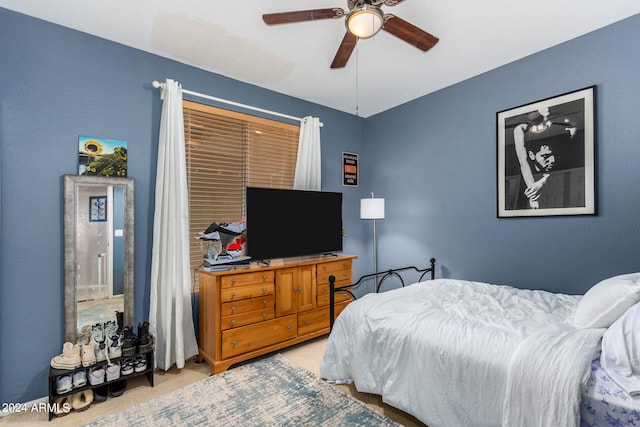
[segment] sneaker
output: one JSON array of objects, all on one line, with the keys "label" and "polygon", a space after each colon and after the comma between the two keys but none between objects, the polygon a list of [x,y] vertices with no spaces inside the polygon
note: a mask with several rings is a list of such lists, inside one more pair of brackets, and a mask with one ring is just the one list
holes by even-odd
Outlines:
[{"label": "sneaker", "polygon": [[104,338],[103,325],[98,323],[93,325],[91,331],[91,339],[94,343],[98,343],[104,340]]},{"label": "sneaker", "polygon": [[70,342],[65,342],[63,346],[63,352],[61,355],[55,356],[51,359],[51,367],[57,369],[73,370],[74,369],[81,366],[80,348],[76,343],[75,345]]},{"label": "sneaker", "polygon": [[101,367],[94,367],[90,369],[89,374],[89,383],[92,385],[98,385],[104,383],[105,377],[105,372],[103,368]]},{"label": "sneaker", "polygon": [[107,382],[115,381],[116,380],[120,378],[120,369],[121,371],[120,363],[116,361],[116,362],[109,364],[109,365],[106,369],[106,378]]},{"label": "sneaker", "polygon": [[56,394],[63,394],[69,392],[73,387],[72,374],[64,374],[66,375],[61,375],[55,378]]},{"label": "sneaker", "polygon": [[115,321],[111,320],[106,322],[105,322],[103,326],[104,336],[106,338],[111,336],[117,334],[117,329],[118,327]]},{"label": "sneaker", "polygon": [[93,401],[94,396],[92,389],[88,389],[80,392],[76,393],[72,396],[72,406],[75,411],[83,411],[89,408],[90,405]]},{"label": "sneaker", "polygon": [[95,345],[95,353],[96,361],[98,362],[103,361],[107,359],[107,349],[105,341],[104,340],[99,342]]},{"label": "sneaker", "polygon": [[123,330],[122,349],[122,356],[132,356],[136,354],[136,350],[138,342],[137,338],[131,326],[125,326]]},{"label": "sneaker", "polygon": [[136,373],[145,371],[147,367],[147,359],[146,355],[140,354],[135,357],[135,365],[134,370]]},{"label": "sneaker", "polygon": [[81,370],[75,371],[73,374],[73,388],[78,388],[83,386],[86,385],[87,381],[86,371],[83,369]]},{"label": "sneaker", "polygon": [[135,366],[134,358],[130,357],[128,357],[123,360],[121,368],[121,375],[125,376],[128,375],[132,374],[134,371],[134,364]]},{"label": "sneaker", "polygon": [[78,345],[88,344],[91,340],[91,325],[83,325],[81,329],[78,333],[77,342]]},{"label": "sneaker", "polygon": [[149,322],[145,322],[138,325],[138,353],[146,353],[152,350],[153,339],[149,332]]},{"label": "sneaker", "polygon": [[81,356],[82,366],[86,367],[94,365],[96,362],[95,344],[92,341],[86,344],[82,344],[81,349]]},{"label": "sneaker", "polygon": [[109,358],[118,358],[122,356],[121,343],[119,335],[112,335],[109,339],[110,344],[109,345],[108,352]]}]

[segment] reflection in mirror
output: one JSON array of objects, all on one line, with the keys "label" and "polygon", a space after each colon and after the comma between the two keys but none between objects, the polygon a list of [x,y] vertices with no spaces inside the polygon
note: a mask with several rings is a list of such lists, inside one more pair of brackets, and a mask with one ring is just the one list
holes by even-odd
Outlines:
[{"label": "reflection in mirror", "polygon": [[[133,309],[133,180],[128,178],[65,175],[65,341],[76,342],[79,333],[82,328],[109,321],[133,325],[134,314]],[[117,319],[117,312],[124,313],[123,318]]]}]

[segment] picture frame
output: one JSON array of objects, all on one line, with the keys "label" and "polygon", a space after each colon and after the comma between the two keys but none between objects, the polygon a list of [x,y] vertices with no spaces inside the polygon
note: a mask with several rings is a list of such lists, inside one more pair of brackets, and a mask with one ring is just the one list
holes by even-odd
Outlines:
[{"label": "picture frame", "polygon": [[358,187],[359,173],[359,162],[357,153],[346,152],[342,152],[342,186]]},{"label": "picture frame", "polygon": [[107,196],[89,196],[89,222],[107,222]]},{"label": "picture frame", "polygon": [[126,178],[128,173],[127,150],[127,141],[82,135],[78,136],[78,174],[88,176],[121,177]]},{"label": "picture frame", "polygon": [[596,85],[588,87],[501,111],[496,113],[497,135],[497,214],[498,218],[572,215],[596,215],[596,174],[595,107]]}]

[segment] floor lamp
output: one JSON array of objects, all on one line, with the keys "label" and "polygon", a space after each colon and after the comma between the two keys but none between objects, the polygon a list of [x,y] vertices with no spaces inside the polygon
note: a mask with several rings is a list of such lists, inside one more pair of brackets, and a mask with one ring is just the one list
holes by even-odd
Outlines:
[{"label": "floor lamp", "polygon": [[374,194],[371,192],[371,198],[365,199],[361,199],[360,210],[360,218],[373,220],[373,259],[374,267],[375,287],[377,287],[377,249],[376,226],[376,220],[380,219],[384,219],[385,213],[384,198],[374,198]]}]

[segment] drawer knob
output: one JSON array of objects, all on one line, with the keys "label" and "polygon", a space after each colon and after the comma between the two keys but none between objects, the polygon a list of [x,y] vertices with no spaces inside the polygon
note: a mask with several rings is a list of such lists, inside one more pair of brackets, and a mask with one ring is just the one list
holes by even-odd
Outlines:
[{"label": "drawer knob", "polygon": [[266,306],[268,303],[268,301],[266,300],[263,301],[263,306]]},{"label": "drawer knob", "polygon": [[231,309],[232,312],[234,312],[238,309],[234,306],[232,306]]},{"label": "drawer knob", "polygon": [[292,328],[291,324],[290,326],[289,324],[287,327],[288,330],[291,330]]},{"label": "drawer knob", "polygon": [[265,280],[267,280],[267,275],[263,275],[263,280],[267,281]]},{"label": "drawer knob", "polygon": [[310,322],[309,321],[305,321],[305,325],[308,325],[306,326],[310,325]]},{"label": "drawer knob", "polygon": [[236,282],[236,279],[232,279],[231,282],[233,284],[237,283]]},{"label": "drawer knob", "polygon": [[237,297],[236,296],[236,293],[232,293],[231,296],[233,298]]},{"label": "drawer knob", "polygon": [[266,286],[264,289],[263,287],[263,294],[266,294],[267,290]]},{"label": "drawer knob", "polygon": [[233,342],[232,340],[232,345],[235,346],[237,345],[237,341],[235,339]]},{"label": "drawer knob", "polygon": [[236,323],[236,320],[232,320],[231,323],[233,325],[237,324]]},{"label": "drawer knob", "polygon": [[267,313],[263,313],[262,315],[263,319],[266,319],[267,317]]}]

